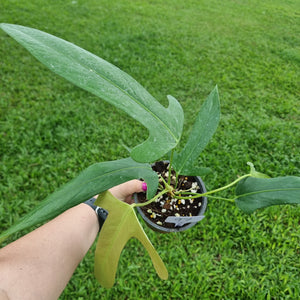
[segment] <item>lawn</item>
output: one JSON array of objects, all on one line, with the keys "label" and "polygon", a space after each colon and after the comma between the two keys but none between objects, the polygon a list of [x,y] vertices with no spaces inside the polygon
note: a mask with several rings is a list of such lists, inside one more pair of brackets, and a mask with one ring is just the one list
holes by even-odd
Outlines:
[{"label": "lawn", "polygon": [[[213,172],[203,178],[208,189],[216,188],[230,182],[247,172],[247,161],[253,162],[258,170],[271,176],[300,175],[300,44],[299,1],[259,0],[216,1],[156,0],[150,1],[100,0],[48,1],[2,0],[0,4],[0,22],[13,23],[36,28],[58,36],[82,47],[116,65],[136,79],[163,104],[167,104],[166,95],[171,94],[179,100],[185,111],[185,140],[202,102],[217,83],[220,95],[222,115],[219,128],[213,139],[199,159],[199,165],[212,167]],[[136,240],[130,240],[122,254],[114,287],[109,290],[101,289],[93,275],[93,247],[77,269],[60,299],[287,299],[298,299],[300,295],[300,206],[271,207],[247,216],[230,203],[210,200],[205,219],[187,232],[176,234],[159,234],[144,228],[168,268],[170,280],[162,281],[158,278],[144,249]],[[4,33],[0,33],[0,231],[4,230],[62,184],[75,177],[82,170],[93,163],[127,157],[128,153],[123,145],[133,146],[143,141],[147,136],[145,129],[125,114],[52,73],[31,56],[25,49]]]}]

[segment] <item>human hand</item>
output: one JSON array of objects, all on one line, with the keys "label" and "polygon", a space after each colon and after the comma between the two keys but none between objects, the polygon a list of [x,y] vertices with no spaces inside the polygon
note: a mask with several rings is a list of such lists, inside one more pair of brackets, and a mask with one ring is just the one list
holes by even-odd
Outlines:
[{"label": "human hand", "polygon": [[147,185],[146,183],[139,180],[133,180],[126,182],[111,188],[109,190],[113,196],[120,200],[129,204],[133,203],[134,202],[132,196],[133,193],[145,192],[147,189]]}]

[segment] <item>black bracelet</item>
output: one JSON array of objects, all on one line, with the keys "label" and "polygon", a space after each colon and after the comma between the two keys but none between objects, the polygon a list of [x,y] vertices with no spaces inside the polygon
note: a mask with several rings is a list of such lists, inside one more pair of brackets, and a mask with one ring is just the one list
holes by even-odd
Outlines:
[{"label": "black bracelet", "polygon": [[95,205],[94,204],[95,200],[96,202],[96,198],[92,198],[84,202],[86,204],[92,208],[96,213],[98,217],[99,225],[99,231],[100,231],[108,215],[108,212],[103,208],[99,207]]}]

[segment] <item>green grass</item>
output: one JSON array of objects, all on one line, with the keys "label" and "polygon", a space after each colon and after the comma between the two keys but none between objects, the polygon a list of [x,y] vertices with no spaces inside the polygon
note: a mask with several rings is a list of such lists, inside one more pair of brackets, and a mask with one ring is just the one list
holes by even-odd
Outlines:
[{"label": "green grass", "polygon": [[[143,85],[162,103],[166,104],[166,95],[171,94],[181,102],[186,116],[183,142],[187,136],[199,107],[214,86],[218,84],[221,100],[222,117],[217,133],[199,160],[205,166],[210,166],[214,172],[204,178],[208,189],[216,188],[247,172],[246,161],[252,161],[258,170],[273,176],[300,175],[300,102],[299,95],[300,33],[298,7],[300,1],[229,1],[170,1],[115,1],[44,1],[2,0],[0,7],[0,22],[20,24],[40,29],[70,41],[113,63],[131,75]],[[162,281],[157,277],[148,257],[137,241],[130,241],[121,257],[115,286],[110,290],[101,289],[93,276],[93,248],[80,265],[60,299],[294,299],[300,298],[299,278],[300,274],[300,211],[298,206],[269,208],[247,216],[230,204],[210,200],[205,220],[185,233],[162,235],[145,229],[166,264],[170,274],[169,281]],[[126,157],[127,153],[122,144],[136,145],[148,136],[141,126],[121,112],[97,98],[75,87],[50,72],[3,32],[0,33],[0,230],[4,230],[48,195],[92,163]]]}]

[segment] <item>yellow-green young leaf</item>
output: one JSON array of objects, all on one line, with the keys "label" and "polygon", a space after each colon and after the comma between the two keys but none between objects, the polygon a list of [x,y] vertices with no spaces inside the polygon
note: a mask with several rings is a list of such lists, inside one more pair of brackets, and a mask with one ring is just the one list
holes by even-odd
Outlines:
[{"label": "yellow-green young leaf", "polygon": [[114,284],[116,272],[120,255],[129,238],[136,238],[141,242],[148,252],[151,258],[156,271],[160,278],[166,280],[168,277],[168,272],[163,262],[145,233],[137,218],[133,207],[132,206],[117,199],[109,192],[105,192],[100,194],[95,204],[104,208],[109,212],[108,216],[101,230],[97,243],[95,255],[95,275],[102,287],[111,288]]},{"label": "yellow-green young leaf", "polygon": [[147,140],[133,148],[131,155],[133,159],[139,162],[152,162],[160,158],[176,146],[181,136],[184,117],[182,108],[179,102],[173,96],[168,96],[169,106],[166,108],[159,103],[148,91],[129,75],[110,63],[95,55],[69,42],[44,32],[32,28],[11,24],[0,24],[1,28],[29,51],[35,57],[52,71],[80,87],[90,92],[122,110],[145,126],[149,132],[149,136]]}]

